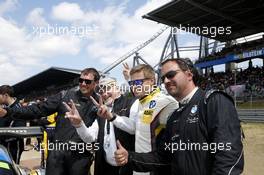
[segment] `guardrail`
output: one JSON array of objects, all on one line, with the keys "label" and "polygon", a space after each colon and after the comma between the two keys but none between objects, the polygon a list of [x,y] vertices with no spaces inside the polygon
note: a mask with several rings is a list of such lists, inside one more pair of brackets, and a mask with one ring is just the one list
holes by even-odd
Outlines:
[{"label": "guardrail", "polygon": [[237,109],[239,118],[243,121],[258,122],[264,122],[264,109]]}]

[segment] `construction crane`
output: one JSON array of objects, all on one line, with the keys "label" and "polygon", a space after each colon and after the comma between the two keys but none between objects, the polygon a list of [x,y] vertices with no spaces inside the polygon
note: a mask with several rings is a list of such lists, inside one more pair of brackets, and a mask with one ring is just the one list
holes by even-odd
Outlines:
[{"label": "construction crane", "polygon": [[131,56],[136,53],[140,50],[147,46],[149,44],[162,34],[163,32],[169,28],[169,26],[165,26],[163,27],[154,35],[148,40],[145,42],[141,44],[121,57],[104,69],[102,70],[103,74],[107,74],[109,72],[121,63]]}]

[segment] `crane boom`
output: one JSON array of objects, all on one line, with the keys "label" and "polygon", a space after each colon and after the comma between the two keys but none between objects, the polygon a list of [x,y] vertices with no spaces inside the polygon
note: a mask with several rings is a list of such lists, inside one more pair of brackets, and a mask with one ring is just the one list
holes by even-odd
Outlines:
[{"label": "crane boom", "polygon": [[135,53],[147,46],[149,44],[162,34],[165,30],[169,28],[169,26],[165,26],[161,28],[157,33],[153,35],[150,39],[136,47],[122,56],[107,67],[101,71],[105,74],[108,73],[110,71],[125,60],[131,56]]}]

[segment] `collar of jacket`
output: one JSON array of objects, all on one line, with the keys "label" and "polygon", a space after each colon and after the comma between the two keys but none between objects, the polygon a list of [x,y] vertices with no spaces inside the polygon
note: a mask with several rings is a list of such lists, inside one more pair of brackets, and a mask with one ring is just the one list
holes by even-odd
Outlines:
[{"label": "collar of jacket", "polygon": [[21,105],[20,104],[17,98],[14,98],[15,100],[13,103],[8,106],[9,107],[11,108],[17,105]]},{"label": "collar of jacket", "polygon": [[147,103],[151,101],[153,97],[160,93],[160,88],[156,88],[155,90],[150,93],[150,94],[146,96],[141,99],[140,100],[141,105],[142,104]]},{"label": "collar of jacket", "polygon": [[198,87],[195,87],[190,93],[181,100],[180,99],[179,104],[184,105],[188,104],[198,89]]},{"label": "collar of jacket", "polygon": [[201,100],[202,96],[204,96],[204,91],[202,89],[198,88],[190,100],[187,104],[181,105],[182,106],[178,108],[177,111],[181,111],[191,104],[195,103],[197,101]]}]

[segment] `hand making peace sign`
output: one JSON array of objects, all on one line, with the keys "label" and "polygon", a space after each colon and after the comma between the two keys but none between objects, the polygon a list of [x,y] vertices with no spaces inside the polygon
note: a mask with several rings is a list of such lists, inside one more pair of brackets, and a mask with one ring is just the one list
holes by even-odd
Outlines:
[{"label": "hand making peace sign", "polygon": [[68,111],[67,113],[66,111],[65,118],[68,118],[74,127],[78,128],[79,127],[80,127],[83,121],[73,101],[74,100],[70,100],[70,101],[67,105],[64,101],[63,103],[67,109]]},{"label": "hand making peace sign", "polygon": [[97,102],[91,95],[90,98],[94,104],[98,109],[97,115],[102,118],[105,119],[109,120],[113,118],[113,117],[112,113],[108,110],[107,106],[103,104],[103,101],[101,96],[99,96],[99,102]]}]

